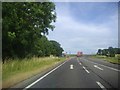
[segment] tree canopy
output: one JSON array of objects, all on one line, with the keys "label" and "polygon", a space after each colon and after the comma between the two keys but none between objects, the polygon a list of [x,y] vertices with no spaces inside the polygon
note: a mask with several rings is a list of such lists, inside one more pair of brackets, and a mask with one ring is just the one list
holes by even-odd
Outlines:
[{"label": "tree canopy", "polygon": [[[22,58],[26,57],[30,57],[34,55],[39,56],[47,56],[53,53],[51,49],[53,49],[52,45],[53,45],[46,37],[45,35],[48,35],[49,31],[50,30],[52,30],[56,27],[51,23],[56,21],[56,19],[55,4],[52,2],[3,2],[2,5],[2,53],[3,59],[11,57],[13,58],[17,57]],[[58,47],[62,49],[59,44],[59,46]],[[54,54],[57,55],[58,57],[58,54]],[[60,51],[61,53],[61,50]]]},{"label": "tree canopy", "polygon": [[120,48],[116,48],[110,47],[107,49],[98,49],[97,55],[98,54],[99,55],[103,55],[111,57],[114,57],[116,53],[117,54],[120,54]]}]

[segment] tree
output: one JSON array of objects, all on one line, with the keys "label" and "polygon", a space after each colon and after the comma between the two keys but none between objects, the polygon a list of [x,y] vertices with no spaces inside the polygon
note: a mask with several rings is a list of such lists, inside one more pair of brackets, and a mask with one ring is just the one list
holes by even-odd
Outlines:
[{"label": "tree", "polygon": [[115,57],[115,52],[113,47],[109,47],[108,49],[109,51],[110,57]]},{"label": "tree", "polygon": [[45,37],[47,36],[42,36],[42,37],[38,39],[36,43],[33,51],[34,51],[33,54],[35,54],[37,56],[50,56],[51,54],[52,49],[52,45],[50,41]]},{"label": "tree", "polygon": [[51,54],[55,56],[61,56],[63,51],[63,47],[62,49],[60,45],[58,42],[52,40],[50,41],[52,44],[52,49]]},{"label": "tree", "polygon": [[102,54],[102,50],[100,49],[99,48],[97,54],[100,55]]},{"label": "tree", "polygon": [[120,48],[114,48],[115,55],[116,54],[120,54]]},{"label": "tree", "polygon": [[50,23],[55,22],[56,18],[55,7],[54,3],[50,2],[3,2],[2,5],[2,41],[2,51],[3,61],[6,57],[10,58],[13,57],[18,57],[22,58],[27,56],[28,55],[33,55],[33,50],[34,50],[36,45],[35,45],[38,39],[42,37],[42,33],[44,34],[48,34],[48,31],[54,29],[54,26]]},{"label": "tree", "polygon": [[109,53],[108,49],[103,49],[102,51],[102,55],[108,56],[109,54]]},{"label": "tree", "polygon": [[120,54],[120,48],[118,48],[117,53],[118,54]]},{"label": "tree", "polygon": [[120,54],[120,48],[116,48],[110,47],[107,49],[102,49],[104,50],[98,49],[97,55],[98,54],[99,55],[103,55],[111,57],[115,57],[115,54]]}]

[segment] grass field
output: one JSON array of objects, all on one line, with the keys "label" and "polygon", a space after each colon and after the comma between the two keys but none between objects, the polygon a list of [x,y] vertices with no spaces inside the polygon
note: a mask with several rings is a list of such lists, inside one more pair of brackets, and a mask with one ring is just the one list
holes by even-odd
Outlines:
[{"label": "grass field", "polygon": [[115,56],[117,57],[108,57],[101,55],[93,55],[90,57],[94,58],[97,58],[103,60],[105,60],[112,63],[116,64],[120,64],[120,54],[118,55]]},{"label": "grass field", "polygon": [[30,59],[25,59],[21,60],[17,59],[18,60],[10,60],[6,62],[4,62],[6,63],[2,65],[2,83],[3,87],[2,85],[3,88],[7,88],[17,83],[34,75],[36,75],[36,74],[46,70],[47,69],[55,65],[60,62],[64,61],[66,59],[64,58],[53,57],[49,57],[41,58],[34,57]]}]

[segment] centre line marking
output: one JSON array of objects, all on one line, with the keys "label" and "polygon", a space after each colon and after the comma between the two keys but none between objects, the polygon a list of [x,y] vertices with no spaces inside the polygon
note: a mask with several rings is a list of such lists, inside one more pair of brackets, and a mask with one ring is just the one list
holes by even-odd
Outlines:
[{"label": "centre line marking", "polygon": [[90,73],[84,66],[83,67],[87,73]]},{"label": "centre line marking", "polygon": [[96,81],[96,82],[100,87],[101,88],[104,90],[107,90],[100,82]]},{"label": "centre line marking", "polygon": [[26,90],[31,87],[38,82],[44,78],[57,69],[67,62],[68,60],[64,62],[49,72],[47,73],[43,76],[38,79],[31,84],[24,88],[23,90]]},{"label": "centre line marking", "polygon": [[81,63],[78,64],[83,65]]},{"label": "centre line marking", "polygon": [[102,70],[104,69],[101,68],[96,65],[94,65],[94,67],[99,69]]},{"label": "centre line marking", "polygon": [[82,63],[78,60],[77,60],[80,65],[82,65]]},{"label": "centre line marking", "polygon": [[73,69],[73,65],[71,63],[70,68],[71,69]]}]

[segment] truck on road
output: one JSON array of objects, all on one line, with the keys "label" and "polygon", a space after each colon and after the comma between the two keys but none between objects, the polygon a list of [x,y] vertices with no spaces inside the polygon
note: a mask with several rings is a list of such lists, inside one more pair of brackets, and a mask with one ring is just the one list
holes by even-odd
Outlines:
[{"label": "truck on road", "polygon": [[77,53],[77,57],[81,57],[83,54],[83,52],[78,51]]}]

